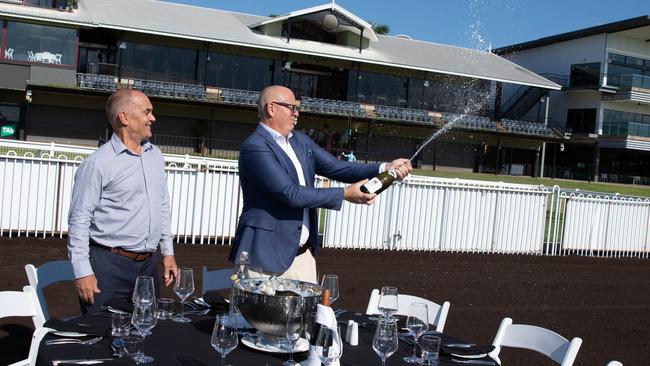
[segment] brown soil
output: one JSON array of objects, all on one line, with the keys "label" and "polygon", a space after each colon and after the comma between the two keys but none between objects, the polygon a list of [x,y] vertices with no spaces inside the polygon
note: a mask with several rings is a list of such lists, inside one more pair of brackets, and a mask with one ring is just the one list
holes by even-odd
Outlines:
[{"label": "brown soil", "polygon": [[[555,257],[445,253],[350,250],[324,250],[318,255],[319,272],[338,274],[340,278],[341,295],[335,306],[364,312],[371,289],[387,285],[397,286],[401,292],[425,297],[437,302],[450,301],[451,307],[444,332],[480,344],[490,344],[503,317],[511,317],[517,323],[533,324],[552,329],[568,338],[576,336],[584,340],[575,365],[602,365],[615,358],[627,365],[650,365],[650,259],[607,259],[576,257]],[[2,248],[0,286],[1,290],[18,290],[27,283],[23,265],[30,263],[39,265],[47,261],[66,257],[65,239],[17,238],[0,238]],[[0,320],[0,365],[23,358],[27,355],[31,323],[30,319],[6,318]],[[197,279],[196,288],[199,293],[201,266],[208,265],[210,269],[230,267],[226,259],[229,247],[178,244],[176,248],[178,264],[195,268]],[[49,286],[45,292],[52,317],[77,315],[79,307],[70,282]],[[546,358],[530,351],[506,349],[502,353],[503,365],[553,365]],[[169,289],[165,288],[162,295],[173,296]]]}]

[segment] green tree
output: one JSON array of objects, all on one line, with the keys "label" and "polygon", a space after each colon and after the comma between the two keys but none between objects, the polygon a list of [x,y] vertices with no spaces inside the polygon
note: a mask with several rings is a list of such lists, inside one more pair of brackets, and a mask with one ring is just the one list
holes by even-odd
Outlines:
[{"label": "green tree", "polygon": [[385,35],[389,33],[390,33],[390,29],[389,25],[383,24],[375,24],[371,23],[373,31],[378,34]]}]

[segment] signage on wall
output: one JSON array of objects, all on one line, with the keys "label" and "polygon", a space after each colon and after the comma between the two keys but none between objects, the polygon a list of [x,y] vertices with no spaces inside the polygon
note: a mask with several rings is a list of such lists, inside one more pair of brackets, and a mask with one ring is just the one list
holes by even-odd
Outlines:
[{"label": "signage on wall", "polygon": [[16,129],[16,125],[4,125],[0,127],[0,137],[14,136]]}]

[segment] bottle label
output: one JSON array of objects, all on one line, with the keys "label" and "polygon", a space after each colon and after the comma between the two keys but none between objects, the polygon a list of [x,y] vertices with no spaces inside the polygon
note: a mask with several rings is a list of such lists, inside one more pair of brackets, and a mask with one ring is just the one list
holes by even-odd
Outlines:
[{"label": "bottle label", "polygon": [[382,184],[380,180],[376,177],[375,177],[370,180],[364,184],[369,193],[374,193],[379,190],[382,186]]}]

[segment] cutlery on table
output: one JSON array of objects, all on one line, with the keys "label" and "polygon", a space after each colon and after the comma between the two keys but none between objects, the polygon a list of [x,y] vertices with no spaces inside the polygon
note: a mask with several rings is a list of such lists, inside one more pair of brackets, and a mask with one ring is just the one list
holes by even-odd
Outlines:
[{"label": "cutlery on table", "polygon": [[46,341],[45,344],[47,346],[51,345],[68,344],[92,345],[101,341],[103,337],[94,337],[96,338],[92,338],[84,340],[79,339],[67,338],[54,339]]},{"label": "cutlery on table", "polygon": [[445,344],[442,346],[449,347],[458,347],[456,348],[473,347],[477,345],[470,343],[469,343],[448,343],[450,344]]},{"label": "cutlery on table", "polygon": [[448,362],[466,364],[478,365],[495,366],[497,362],[493,361],[478,360],[472,359],[462,359],[464,360],[453,358],[446,358],[445,361]]},{"label": "cutlery on table", "polygon": [[53,360],[52,363],[53,366],[56,366],[60,364],[69,364],[86,365],[101,364],[107,361],[110,361],[114,359],[112,358],[104,358],[102,359],[79,359],[57,360]]}]

